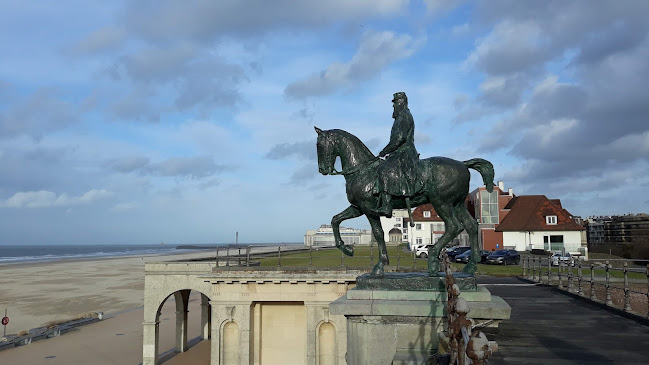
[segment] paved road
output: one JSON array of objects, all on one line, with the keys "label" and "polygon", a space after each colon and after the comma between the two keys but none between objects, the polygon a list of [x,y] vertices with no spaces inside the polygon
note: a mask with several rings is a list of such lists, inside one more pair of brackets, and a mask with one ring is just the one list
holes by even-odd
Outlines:
[{"label": "paved road", "polygon": [[554,365],[575,364],[649,364],[649,327],[633,320],[622,317],[581,300],[562,294],[547,287],[535,285],[513,278],[480,277],[478,281],[486,285],[492,294],[502,297],[512,308],[511,320],[502,322],[498,329],[488,329],[484,331],[491,340],[495,340],[499,344],[500,350],[490,358],[490,363],[495,364],[550,364]]}]

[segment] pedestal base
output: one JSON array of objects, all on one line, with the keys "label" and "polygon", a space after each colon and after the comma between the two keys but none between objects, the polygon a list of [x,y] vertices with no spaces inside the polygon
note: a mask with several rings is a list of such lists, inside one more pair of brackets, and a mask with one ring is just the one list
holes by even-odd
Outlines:
[{"label": "pedestal base", "polygon": [[[398,360],[403,364],[426,364],[433,359],[438,347],[438,333],[446,329],[446,292],[435,290],[392,290],[378,289],[363,289],[379,283],[368,280],[362,280],[362,275],[357,282],[357,287],[348,291],[346,295],[330,304],[330,314],[345,315],[347,319],[347,363],[351,365],[390,364]],[[476,286],[475,291],[463,291],[460,296],[467,300],[470,310],[467,317],[475,323],[496,326],[501,320],[510,318],[511,308],[501,297],[493,296],[484,286]],[[415,362],[403,362],[405,357]],[[432,277],[430,283],[437,278]],[[391,283],[383,283],[389,287]]]}]

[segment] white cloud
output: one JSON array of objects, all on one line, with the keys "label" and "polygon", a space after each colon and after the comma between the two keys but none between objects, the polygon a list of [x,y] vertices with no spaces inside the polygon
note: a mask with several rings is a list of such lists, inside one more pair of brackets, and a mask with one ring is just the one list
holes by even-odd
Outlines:
[{"label": "white cloud", "polygon": [[291,98],[300,99],[312,96],[320,96],[329,94],[341,89],[358,87],[359,83],[370,79],[381,73],[383,69],[400,59],[409,58],[425,40],[415,40],[408,34],[398,34],[388,31],[380,32],[365,32],[356,53],[348,63],[333,63],[326,69],[305,79],[291,83],[285,88],[285,95]]},{"label": "white cloud", "polygon": [[93,189],[79,196],[70,196],[65,193],[58,195],[54,192],[43,190],[38,191],[20,192],[16,193],[5,201],[0,202],[0,207],[15,208],[29,208],[52,207],[64,207],[69,206],[90,204],[96,201],[110,197],[113,193],[103,189]]}]

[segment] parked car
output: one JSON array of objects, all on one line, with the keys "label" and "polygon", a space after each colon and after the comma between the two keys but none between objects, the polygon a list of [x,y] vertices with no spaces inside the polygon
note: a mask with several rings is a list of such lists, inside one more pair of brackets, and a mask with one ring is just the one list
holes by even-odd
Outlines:
[{"label": "parked car", "polygon": [[570,253],[566,253],[564,254],[557,252],[558,253],[554,253],[550,258],[552,266],[559,266],[560,262],[564,264],[562,265],[567,265],[574,266],[575,262],[574,257],[572,257]]},{"label": "parked car", "polygon": [[427,258],[428,256],[428,248],[434,246],[431,244],[426,244],[422,245],[416,246],[415,251],[415,255],[418,257],[423,258]]},{"label": "parked car", "polygon": [[[468,250],[463,253],[456,256],[455,257],[455,261],[457,262],[468,263],[469,260],[471,255],[472,250]],[[480,262],[484,262],[483,259],[486,260],[486,257],[492,252],[485,250],[480,250],[481,260]]]},{"label": "parked car", "polygon": [[502,249],[504,250],[499,250],[492,253],[488,256],[486,262],[489,264],[503,264],[501,265],[513,264],[517,265],[520,261],[520,257],[519,253],[515,250],[510,250]]},{"label": "parked car", "polygon": [[447,254],[448,255],[451,262],[454,261],[455,257],[471,249],[470,248],[469,246],[458,246],[460,247],[455,247],[452,251],[448,251]]}]

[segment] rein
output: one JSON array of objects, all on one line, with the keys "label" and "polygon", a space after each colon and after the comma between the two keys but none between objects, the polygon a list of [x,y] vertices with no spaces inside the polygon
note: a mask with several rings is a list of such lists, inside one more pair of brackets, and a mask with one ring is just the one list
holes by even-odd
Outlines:
[{"label": "rein", "polygon": [[332,173],[329,174],[331,175],[351,175],[366,167],[370,166],[374,164],[379,161],[380,161],[380,157],[377,156],[372,159],[349,170],[343,171],[338,171],[334,168]]}]

